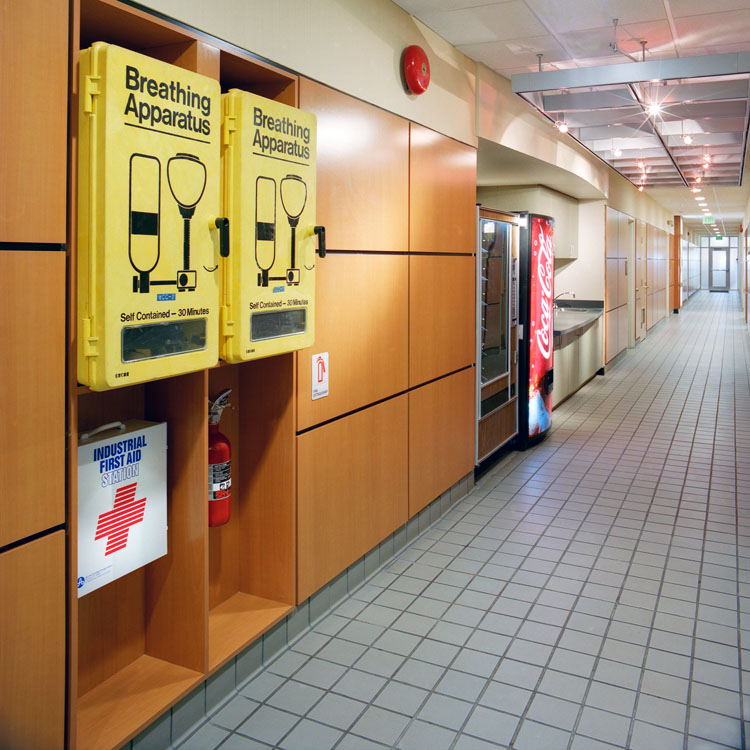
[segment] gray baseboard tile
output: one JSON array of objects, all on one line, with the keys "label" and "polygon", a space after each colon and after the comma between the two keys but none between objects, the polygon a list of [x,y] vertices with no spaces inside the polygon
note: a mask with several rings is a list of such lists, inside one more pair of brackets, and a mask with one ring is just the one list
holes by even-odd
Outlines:
[{"label": "gray baseboard tile", "polygon": [[204,682],[125,746],[123,750],[170,750],[186,740],[214,712],[271,661],[280,655],[287,647],[310,631],[316,623],[328,614],[347,596],[355,591],[401,554],[413,541],[433,527],[450,512],[458,501],[466,497],[474,487],[473,472],[470,472],[411,519],[305,601],[284,619]]},{"label": "gray baseboard tile", "polygon": [[210,676],[205,682],[205,691],[206,713],[211,714],[226,698],[229,693],[234,690],[236,683],[236,660],[232,659]]},{"label": "gray baseboard tile", "polygon": [[145,730],[134,739],[132,743],[132,750],[163,750],[170,747],[171,737],[171,729],[172,719],[171,712],[168,711],[154,722]]},{"label": "gray baseboard tile", "polygon": [[[171,710],[171,741],[173,745],[177,745],[191,734],[206,718],[205,690],[207,682],[203,682],[189,694],[175,705]],[[139,735],[134,742],[138,741],[141,735]]]},{"label": "gray baseboard tile", "polygon": [[252,675],[262,668],[262,639],[258,639],[235,658],[235,685],[238,686],[249,680]]},{"label": "gray baseboard tile", "polygon": [[287,631],[287,617],[268,631],[262,636],[263,646],[263,665],[266,666],[284,650],[285,650],[288,644]]}]

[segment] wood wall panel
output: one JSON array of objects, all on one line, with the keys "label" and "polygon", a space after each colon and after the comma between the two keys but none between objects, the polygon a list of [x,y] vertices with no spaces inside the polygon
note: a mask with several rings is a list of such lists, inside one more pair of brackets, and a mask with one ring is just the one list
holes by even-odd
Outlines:
[{"label": "wood wall panel", "polygon": [[401,118],[305,78],[300,78],[300,107],[317,115],[317,223],[326,226],[327,246],[332,249],[394,251],[408,251],[409,191],[409,123]]},{"label": "wood wall panel", "polygon": [[240,569],[241,590],[266,598],[293,604],[295,596],[296,544],[295,466],[296,456],[294,396],[294,355],[290,353],[241,365],[240,384],[244,395],[240,414],[243,481],[242,488],[244,495],[240,507],[242,530],[245,547],[241,550]]},{"label": "wood wall panel", "polygon": [[[298,356],[298,429],[304,429],[405,390],[408,385],[408,318],[409,290],[408,281],[409,261],[407,255],[352,254],[332,253],[318,263],[316,286],[316,329],[314,346],[300,352]],[[311,397],[312,354],[329,352],[329,395],[313,401]]]},{"label": "wood wall panel", "polygon": [[0,275],[6,291],[0,299],[0,339],[3,343],[3,355],[0,364],[0,412],[3,416],[0,443],[0,547],[65,522],[65,254],[61,252],[32,252],[0,251]]},{"label": "wood wall panel", "polygon": [[428,504],[472,470],[474,463],[474,410],[475,369],[472,367],[409,392],[409,517],[413,516]]},{"label": "wood wall panel", "polygon": [[608,257],[605,259],[606,269],[605,310],[610,310],[614,309],[620,305],[618,277],[618,259]]},{"label": "wood wall panel", "polygon": [[3,85],[0,95],[0,209],[0,242],[29,242],[62,243],[66,241],[67,98],[68,94],[68,3],[63,0],[36,0],[30,3],[5,0],[0,11],[0,68],[3,72]]},{"label": "wood wall panel", "polygon": [[[206,671],[208,656],[208,638],[206,614],[208,607],[208,552],[207,497],[208,477],[207,450],[208,422],[207,418],[208,380],[206,370],[148,383],[145,393],[145,415],[147,419],[167,422],[168,451],[167,455],[168,493],[167,497],[168,555],[153,562],[146,567],[146,654],[199,672]],[[183,619],[175,618],[175,613],[189,613],[193,615]]]},{"label": "wood wall panel", "polygon": [[0,688],[0,747],[17,749],[60,748],[64,747],[65,675],[65,537],[62,530],[15,548],[0,555]]},{"label": "wood wall panel", "polygon": [[411,123],[410,176],[410,240],[409,249],[413,252],[435,252],[468,253],[474,252],[476,243],[475,231],[476,201],[476,168],[477,152],[475,148],[460,143],[419,125]]},{"label": "wood wall panel", "polygon": [[409,385],[413,387],[471,364],[475,358],[475,297],[474,258],[470,256],[411,255],[409,259],[410,266],[409,277]]},{"label": "wood wall panel", "polygon": [[302,601],[367,552],[408,519],[408,395],[398,397],[302,434],[297,438],[298,518],[298,601]]},{"label": "wood wall panel", "polygon": [[239,385],[239,367],[214,367],[209,373],[208,399],[213,400],[225,390],[231,387],[230,406],[223,411],[219,429],[228,439],[232,448],[231,465],[232,492],[231,497],[231,516],[229,522],[223,525],[209,528],[209,608],[213,608],[239,591],[240,526],[239,517],[239,499],[244,463],[241,459],[240,428],[240,410],[242,402],[242,395]]}]

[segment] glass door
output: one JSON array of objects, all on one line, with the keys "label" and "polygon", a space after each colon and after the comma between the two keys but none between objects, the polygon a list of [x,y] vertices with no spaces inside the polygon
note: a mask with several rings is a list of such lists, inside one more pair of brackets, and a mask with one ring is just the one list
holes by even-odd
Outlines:
[{"label": "glass door", "polygon": [[518,254],[518,226],[514,215],[484,207],[478,207],[476,269],[476,434],[476,462],[480,462],[517,434],[517,386]]},{"label": "glass door", "polygon": [[[511,234],[512,226],[504,222],[482,218],[480,222],[481,241],[480,292],[480,329],[479,333],[480,369],[480,384],[484,386],[507,374],[509,370],[509,323],[510,317],[508,287]],[[496,403],[488,409],[495,408],[509,399],[510,394],[505,392],[501,400],[493,399]],[[483,399],[482,415],[488,412]]]},{"label": "glass door", "polygon": [[729,248],[724,248],[709,247],[709,285],[710,291],[721,292],[729,291]]}]

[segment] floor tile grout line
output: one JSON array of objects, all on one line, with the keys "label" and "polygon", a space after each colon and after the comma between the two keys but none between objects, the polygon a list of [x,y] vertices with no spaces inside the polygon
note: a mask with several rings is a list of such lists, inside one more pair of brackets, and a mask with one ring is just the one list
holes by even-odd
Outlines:
[{"label": "floor tile grout line", "polygon": [[[471,577],[458,588],[464,593],[505,543],[522,544],[529,549],[516,561],[512,572],[504,572],[503,586],[484,609],[487,614],[522,570],[545,575],[543,584],[520,582],[539,589],[510,639],[503,654],[521,637],[520,633],[532,610],[551,578],[560,575],[580,583],[573,607],[584,597],[585,588],[597,572],[623,575],[615,605],[625,590],[646,592],[650,587],[625,589],[641,542],[646,544],[643,554],[663,554],[664,560],[655,601],[660,600],[668,571],[688,571],[695,545],[695,507],[703,503],[702,546],[697,591],[702,596],[704,576],[703,564],[707,548],[717,552],[727,521],[727,486],[735,488],[733,515],[734,524],[736,611],[741,612],[739,597],[746,589],[739,576],[741,550],[750,549],[738,524],[744,516],[737,492],[739,479],[739,445],[735,429],[734,463],[715,460],[728,445],[720,439],[726,420],[721,419],[728,389],[734,388],[734,404],[740,393],[737,375],[732,378],[730,336],[725,335],[722,356],[716,355],[707,367],[698,362],[691,370],[692,378],[709,380],[718,372],[722,377],[719,388],[707,384],[700,409],[696,412],[690,388],[683,390],[675,371],[681,362],[685,368],[691,364],[685,354],[676,353],[673,364],[665,370],[665,358],[674,354],[680,342],[674,341],[656,368],[659,339],[668,338],[672,329],[679,330],[678,324],[670,326],[662,324],[646,341],[652,351],[643,347],[624,360],[620,378],[612,377],[604,390],[602,381],[590,384],[597,394],[584,410],[569,403],[562,405],[556,427],[538,449],[507,463],[498,473],[491,469],[472,493],[473,501],[462,500],[451,511],[451,525],[443,525],[448,514],[431,525],[413,542],[430,542],[423,547],[411,545],[406,549],[420,551],[413,564],[430,552],[448,557],[441,570],[467,573]],[[484,537],[485,543],[474,546],[478,554],[489,551],[486,541],[498,542],[487,557],[463,555],[481,536],[481,530],[471,533],[471,541],[456,549],[445,547],[434,549],[457,525],[478,526],[483,513],[478,512],[486,501],[493,510],[484,522],[496,521],[505,511],[514,522],[510,527],[500,526],[504,539]],[[544,536],[559,521],[567,536],[548,537],[564,540],[565,547],[548,546],[560,555],[553,560],[532,557]],[[564,556],[574,548],[577,554],[592,555],[591,544],[599,547],[583,579],[569,577],[575,570],[560,571],[561,566],[579,563],[564,563]],[[650,398],[660,416],[655,420],[652,408],[635,412],[636,423],[623,395],[613,404],[612,391],[638,398],[637,387]],[[515,729],[517,737],[550,662],[552,649]],[[615,563],[622,560],[621,553],[606,555],[613,550],[627,550],[630,558],[624,575]],[[675,405],[675,393],[682,397],[682,411],[679,419],[667,417]],[[684,454],[684,441],[677,440],[682,431],[694,430],[688,454]],[[669,542],[665,542],[662,516],[668,509],[671,516]],[[512,494],[498,493],[500,497],[490,497],[502,484],[507,477]],[[569,607],[556,642],[570,623],[574,609]],[[411,657],[433,630],[418,639],[405,659]],[[693,655],[700,599],[696,600],[693,633]],[[625,484],[619,464],[625,461],[631,480]],[[496,675],[504,654],[485,683],[482,695]],[[653,633],[656,604],[651,619],[645,655]],[[379,596],[370,591],[362,609],[371,605]],[[447,664],[439,663],[443,675],[455,663],[456,655]],[[552,562],[554,566],[526,565],[533,560]],[[587,681],[587,695],[595,676],[596,662]],[[629,532],[637,521],[639,530],[634,542]],[[437,680],[420,705],[437,692]],[[377,587],[386,592],[396,578]],[[401,736],[417,720],[415,711]],[[711,481],[704,483],[700,478],[701,472],[708,472]],[[597,423],[593,433],[586,428],[589,419]],[[645,435],[654,451],[642,449]],[[380,635],[364,648],[376,649]],[[673,461],[679,461],[679,471],[669,471]],[[310,707],[290,730],[309,716]],[[748,348],[743,340],[746,376]],[[724,587],[714,585],[705,591],[724,591]],[[673,547],[686,553],[673,558]],[[440,576],[440,572],[426,583],[426,589]],[[365,705],[372,706],[382,689]],[[356,666],[346,664],[342,676]],[[453,740],[454,746],[462,735],[459,729]],[[680,490],[676,501],[673,493],[679,482]],[[457,602],[458,596],[446,603],[449,608]],[[345,732],[338,741],[339,745],[350,735]],[[597,566],[602,560],[611,560],[605,567]],[[654,552],[658,547],[667,544],[664,552]],[[471,635],[481,629],[476,625],[470,629]],[[472,572],[472,562],[482,563]],[[454,512],[460,504],[463,509],[460,515]],[[648,380],[638,372],[649,371]],[[357,621],[358,615],[351,615],[349,622]],[[706,422],[710,412],[713,428]],[[707,463],[706,447],[712,449]],[[706,571],[720,577],[719,570]],[[282,686],[292,678],[283,676]],[[680,563],[670,568],[670,559]],[[437,566],[440,558],[429,558]],[[318,700],[332,691],[330,686]],[[661,511],[651,517],[654,507]],[[610,615],[607,633],[614,618]],[[591,458],[592,445],[597,458]],[[514,534],[525,535],[513,541]],[[722,565],[721,558],[711,565]],[[570,412],[563,418],[566,405]],[[465,537],[470,531],[457,532]],[[684,506],[687,515],[679,514]],[[441,622],[443,615],[433,617]],[[648,497],[647,510],[642,510]],[[554,489],[561,482],[561,491]],[[744,694],[740,682],[740,697]]]}]

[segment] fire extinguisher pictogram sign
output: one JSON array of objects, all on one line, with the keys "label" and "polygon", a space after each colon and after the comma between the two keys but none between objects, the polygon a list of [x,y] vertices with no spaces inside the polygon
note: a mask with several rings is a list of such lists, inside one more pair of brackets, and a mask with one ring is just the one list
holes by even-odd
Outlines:
[{"label": "fire extinguisher pictogram sign", "polygon": [[328,352],[326,352],[312,355],[312,401],[323,397],[328,396],[329,390],[328,363]]}]

